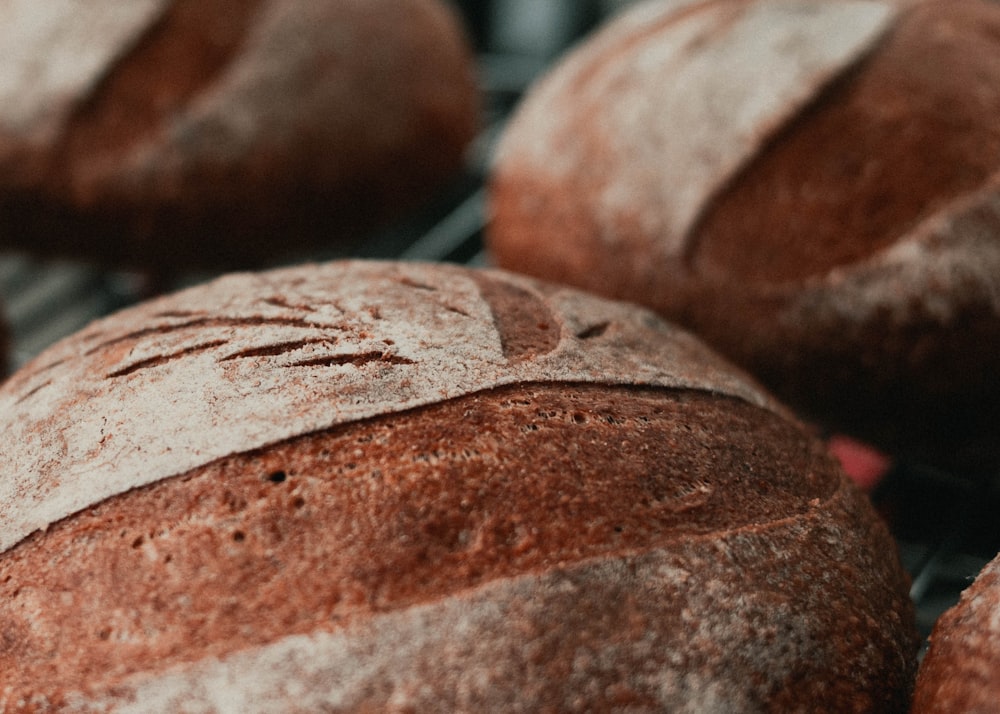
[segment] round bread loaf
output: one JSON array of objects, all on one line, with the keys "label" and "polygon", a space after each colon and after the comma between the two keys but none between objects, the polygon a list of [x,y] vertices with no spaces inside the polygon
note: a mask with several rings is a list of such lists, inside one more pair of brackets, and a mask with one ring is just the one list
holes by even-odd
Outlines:
[{"label": "round bread loaf", "polygon": [[0,79],[0,245],[154,269],[271,264],[305,249],[333,244],[413,207],[462,171],[464,151],[477,126],[478,99],[471,53],[454,10],[438,0],[93,0],[82,4],[73,0],[0,0],[0,46],[6,48]]},{"label": "round bread loaf", "polygon": [[501,272],[414,264],[347,262],[231,276],[115,314],[50,348],[0,389],[0,608],[0,710],[83,711],[796,711],[822,701],[837,711],[904,711],[915,671],[917,641],[907,582],[886,527],[819,445],[765,394],[699,342],[638,308]]},{"label": "round bread loaf", "polygon": [[973,583],[962,594],[960,602],[941,616],[933,629],[928,650],[920,666],[911,714],[988,714],[997,710],[1000,694],[997,672],[1000,667],[1000,624],[996,615],[1000,607],[1000,555],[984,567]]},{"label": "round bread loaf", "polygon": [[690,0],[640,3],[582,44],[530,91],[498,147],[491,193],[493,219],[487,240],[497,265],[645,304],[689,328],[750,372],[803,416],[902,456],[974,475],[1000,467],[1000,142],[1000,4],[983,0],[835,0],[819,3],[806,0]]}]

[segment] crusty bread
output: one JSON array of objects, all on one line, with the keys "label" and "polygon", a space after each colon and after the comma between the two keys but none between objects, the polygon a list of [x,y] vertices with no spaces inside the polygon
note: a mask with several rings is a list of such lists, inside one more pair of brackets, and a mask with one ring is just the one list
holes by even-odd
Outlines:
[{"label": "crusty bread", "polygon": [[491,251],[497,265],[637,301],[693,329],[810,419],[870,441],[896,454],[973,474],[995,473],[1000,461],[1000,263],[1000,19],[1000,5],[982,0],[834,0],[830,2],[759,0],[640,3],[584,43],[530,92],[499,145],[492,187]]},{"label": "crusty bread", "polygon": [[962,594],[960,602],[941,616],[933,629],[928,650],[920,666],[911,714],[989,714],[996,711],[1000,697],[1000,683],[996,674],[1000,669],[1000,622],[996,619],[1000,604],[1000,555],[985,566],[973,583]]},{"label": "crusty bread", "polygon": [[231,276],[109,316],[47,350],[0,388],[0,428],[7,444],[0,459],[0,709],[106,711],[795,711],[821,700],[837,711],[904,711],[915,669],[916,635],[906,580],[887,530],[819,444],[761,389],[690,336],[638,308],[503,272],[414,264],[345,262]]},{"label": "crusty bread", "polygon": [[327,247],[413,207],[462,171],[465,148],[476,130],[478,101],[471,53],[455,11],[439,0],[93,0],[82,4],[73,0],[1,0],[0,41],[5,50],[0,77],[0,245],[154,269],[272,264],[309,248]]}]

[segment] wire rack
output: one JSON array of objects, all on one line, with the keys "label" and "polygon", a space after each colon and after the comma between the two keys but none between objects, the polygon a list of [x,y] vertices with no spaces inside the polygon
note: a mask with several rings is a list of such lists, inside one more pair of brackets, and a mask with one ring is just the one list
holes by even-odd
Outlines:
[{"label": "wire rack", "polygon": [[[485,127],[471,149],[468,169],[430,207],[373,236],[351,254],[358,257],[453,262],[479,266],[486,263],[481,236],[487,220],[484,182],[492,149],[508,115],[524,90],[565,46],[628,0],[583,3],[573,0],[471,0],[462,5],[476,44],[485,105]],[[917,607],[919,629],[926,638],[938,616],[955,602],[983,565],[1000,550],[1000,529],[993,528],[992,514],[1000,512],[1000,493],[995,486],[911,464],[897,464],[872,493],[872,501],[885,518],[897,540],[904,565],[912,577],[911,595]],[[96,318],[150,296],[149,280],[141,273],[111,272],[71,262],[41,261],[18,255],[0,255],[0,300],[5,305],[13,342],[12,367],[20,366],[53,342],[78,330]],[[520,14],[533,7],[543,11],[532,22],[535,28],[531,42],[518,40],[517,27],[525,24]],[[211,276],[190,274],[171,286],[156,285],[157,290],[198,282]],[[318,259],[342,257],[331,254],[314,256]]]}]

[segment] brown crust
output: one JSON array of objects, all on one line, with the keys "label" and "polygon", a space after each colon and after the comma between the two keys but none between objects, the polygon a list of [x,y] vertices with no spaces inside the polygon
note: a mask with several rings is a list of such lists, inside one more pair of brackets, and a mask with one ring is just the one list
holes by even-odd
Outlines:
[{"label": "brown crust", "polygon": [[[221,661],[201,662],[124,686],[120,693],[129,699],[122,712],[178,711],[187,707],[267,711],[260,702],[286,704],[288,687],[297,688],[294,711],[510,711],[514,712],[673,711],[810,711],[817,701],[832,702],[849,712],[904,711],[906,698],[896,694],[897,680],[872,682],[870,672],[881,672],[886,650],[864,638],[853,639],[848,647],[863,656],[849,672],[829,670],[826,655],[841,644],[842,622],[828,622],[811,636],[795,637],[801,623],[814,623],[814,612],[800,609],[801,591],[791,598],[775,590],[748,593],[739,578],[729,578],[731,562],[754,562],[761,552],[773,552],[774,540],[839,542],[836,531],[821,526],[804,533],[792,524],[777,524],[771,530],[720,538],[707,558],[699,542],[679,544],[678,552],[656,551],[585,562],[532,575],[498,581],[427,604],[375,616],[339,632],[287,639],[267,649],[239,652]],[[771,582],[821,583],[823,574],[802,561],[771,561],[755,572]],[[679,589],[710,594],[680,603],[670,596]],[[93,702],[90,710],[103,711],[122,702],[114,697]],[[850,587],[836,595],[867,601],[867,594]],[[841,601],[825,599],[826,608],[840,611]],[[738,602],[739,608],[719,608],[719,602]],[[686,648],[693,642],[708,645],[693,652]],[[710,645],[726,638],[728,647]],[[731,560],[712,558],[724,552]]]},{"label": "brown crust", "polygon": [[[501,142],[493,179],[496,210],[490,240],[498,257],[545,261],[551,268],[590,258],[594,280],[618,280],[632,295],[643,295],[648,278],[670,269],[672,280],[684,280],[692,230],[707,201],[762,149],[767,140],[838,77],[877,48],[881,34],[891,25],[898,8],[891,2],[809,4],[798,6],[768,2],[648,3],[623,14],[583,44],[530,91]],[[613,245],[626,247],[609,265],[601,267]],[[565,233],[575,238],[573,253],[562,249]],[[538,241],[529,220],[541,223],[533,227],[553,239]]]},{"label": "brown crust", "polygon": [[918,4],[902,15],[874,52],[844,75],[775,136],[706,208],[703,219],[693,232],[690,253],[696,272],[743,281],[771,283],[798,280],[863,260],[891,245],[925,218],[984,185],[1000,168],[1000,93],[995,89],[1000,80],[1000,12],[980,0],[950,0]]},{"label": "brown crust", "polygon": [[[996,277],[1000,261],[1000,131],[994,117],[1000,112],[1000,10],[983,0],[884,2],[897,11],[887,29],[852,63],[844,63],[800,108],[788,102],[788,114],[716,191],[702,195],[697,221],[679,236],[659,213],[662,198],[684,189],[683,180],[665,185],[652,169],[642,185],[614,206],[606,199],[627,167],[614,164],[621,144],[595,90],[553,98],[550,87],[566,82],[582,61],[556,69],[539,91],[559,108],[527,104],[531,116],[511,125],[496,171],[489,243],[498,265],[644,304],[693,330],[756,377],[807,418],[871,441],[896,454],[972,475],[992,473],[1000,462],[1000,449],[994,436],[1000,393],[1000,289]],[[559,117],[548,161],[559,164],[562,138],[604,170],[562,176],[549,171],[530,117]],[[673,131],[671,117],[649,113],[647,126],[630,128],[651,143],[646,152],[696,171],[699,157],[656,154],[656,141]],[[611,29],[580,50],[608,57],[607,75],[636,59],[626,51],[611,55],[607,43],[628,47],[628,32]],[[602,97],[607,107],[647,96],[640,71]],[[716,73],[709,82],[713,100],[737,90],[728,75]],[[662,65],[655,86],[669,85],[671,64]],[[696,65],[701,44],[685,46]],[[765,0],[756,0],[739,7],[765,7]],[[712,3],[693,5],[700,13]]]},{"label": "brown crust", "polygon": [[[24,125],[0,112],[0,164],[6,168],[0,189],[0,218],[6,243],[23,249],[166,270],[194,266],[227,267],[267,264],[334,241],[358,240],[358,233],[411,208],[461,172],[464,152],[477,127],[478,100],[471,54],[455,12],[439,0],[392,2],[259,0],[254,2],[166,0],[146,17],[128,32],[98,32],[88,41],[118,43],[87,80],[62,88],[57,63],[42,78],[51,82],[50,110]],[[51,16],[52,31],[26,52],[25,64],[51,52],[45,42],[58,42],[66,25],[79,24],[79,17]],[[115,6],[85,9],[114,24]]]},{"label": "brown crust", "polygon": [[996,620],[1000,582],[1000,556],[991,561],[963,593],[960,602],[941,616],[936,623],[930,641],[930,646],[921,664],[914,695],[911,714],[925,714],[959,712],[982,714],[995,710],[1000,697],[1000,684],[995,676],[1000,662],[1000,632]]},{"label": "brown crust", "polygon": [[[773,606],[791,608],[797,624],[739,662],[746,671],[720,672],[711,647],[727,647],[725,633],[711,645],[678,642],[671,648],[691,672],[733,682],[753,706],[784,705],[821,690],[836,710],[903,711],[914,644],[904,580],[884,530],[822,452],[783,418],[738,401],[693,392],[564,385],[525,385],[476,394],[392,417],[381,417],[214,462],[182,476],[99,503],[20,544],[0,561],[0,689],[8,703],[33,699],[58,707],[70,691],[122,696],[133,682],[205,659],[221,658],[293,635],[364,627],[366,619],[427,604],[499,581],[572,570],[589,561],[623,562],[640,553],[694,551],[711,560],[720,542],[730,540],[734,559],[714,576],[738,583],[749,604],[731,603],[737,619],[769,631],[772,616],[757,600],[767,592],[783,592]],[[642,609],[706,608],[710,592],[684,588],[672,595],[633,593]],[[552,642],[543,681],[529,679],[500,688],[510,694],[560,681],[557,670],[570,662],[563,647]],[[552,612],[566,633],[588,633],[587,619],[603,617],[604,603]],[[683,688],[664,701],[651,688],[631,682],[632,696],[647,705],[685,702]],[[807,641],[810,659],[787,669],[780,653]],[[742,538],[768,541],[766,549],[737,556]],[[824,552],[818,532],[835,529],[838,553]],[[856,622],[849,637],[840,632],[843,621]],[[781,534],[788,523],[798,535]]]},{"label": "brown crust", "polygon": [[691,337],[638,308],[502,272],[468,270],[456,266],[352,261],[233,275],[117,313],[50,348],[0,388],[0,429],[9,441],[0,458],[0,550],[94,502],[235,453],[242,453],[288,438],[504,385],[528,382],[567,382],[684,388],[730,395],[779,413],[785,411],[747,379]]},{"label": "brown crust", "polygon": [[235,4],[227,0],[173,0],[115,64],[79,102],[69,118],[59,144],[57,163],[71,165],[100,159],[102,155],[124,154],[142,142],[155,141],[165,117],[180,112],[201,92],[211,88],[244,44],[264,1],[256,0]]},{"label": "brown crust", "polygon": [[291,696],[303,710],[413,708],[426,711],[586,709],[590,702],[663,708],[751,710],[822,698],[846,710],[902,711],[913,675],[917,639],[905,579],[886,528],[822,449],[773,401],[696,341],[639,308],[505,273],[446,266],[353,261],[231,276],[118,313],[50,348],[0,388],[0,556],[0,710],[157,711],[284,708]]}]

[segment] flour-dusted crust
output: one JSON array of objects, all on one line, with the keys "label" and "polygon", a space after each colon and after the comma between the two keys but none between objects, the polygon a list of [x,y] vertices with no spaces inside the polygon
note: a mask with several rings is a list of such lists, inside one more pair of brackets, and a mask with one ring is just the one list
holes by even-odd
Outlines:
[{"label": "flour-dusted crust", "polygon": [[[97,322],[34,359],[0,390],[0,416],[7,444],[0,458],[0,549],[8,548],[32,532],[99,500],[180,473],[217,458],[341,424],[512,383],[544,381],[647,385],[700,389],[736,396],[764,406],[769,400],[694,339],[634,307],[500,273],[468,273],[456,267],[350,262],[231,276],[131,309]],[[539,345],[516,342],[518,329],[540,334]]]},{"label": "flour-dusted crust", "polygon": [[[598,236],[612,243],[623,222],[637,222],[645,233],[657,235],[657,256],[683,255],[693,227],[708,200],[788,121],[828,84],[873,49],[899,9],[887,0],[853,0],[830,3],[790,3],[782,0],[748,3],[711,0],[687,3],[657,2],[639,4],[582,46],[530,91],[497,149],[498,183],[528,177],[540,184],[554,184],[582,192],[579,199],[589,203]],[[519,197],[530,212],[531,191]]]},{"label": "flour-dusted crust", "polygon": [[737,361],[809,418],[863,437],[902,457],[979,477],[991,477],[1000,461],[1000,447],[995,426],[1000,415],[1000,280],[1000,176],[979,191],[959,198],[913,227],[904,238],[872,256],[800,282],[767,286],[737,286],[730,290],[711,280],[692,291],[684,307],[702,338]]},{"label": "flour-dusted crust", "polygon": [[756,385],[693,338],[643,309],[505,272],[440,265],[354,261],[233,275],[114,314],[50,348],[0,388],[0,426],[6,438],[0,471],[0,709],[7,711],[113,711],[420,710],[424,711],[787,710],[820,700],[839,711],[904,711],[914,675],[917,640],[907,582],[887,529],[819,443]]},{"label": "flour-dusted crust", "polygon": [[[726,558],[758,558],[762,551],[803,534],[799,524],[777,524],[771,529],[747,535],[719,534],[716,546],[702,541],[642,554],[630,554],[503,580],[433,602],[379,615],[337,631],[287,637],[267,646],[134,677],[118,686],[114,696],[91,699],[79,694],[68,697],[67,711],[137,713],[191,710],[232,714],[286,710],[292,698],[294,711],[375,710],[438,712],[508,711],[515,712],[669,711],[702,714],[774,710],[809,711],[816,701],[802,701],[812,694],[839,711],[904,711],[905,696],[885,696],[900,683],[875,681],[876,673],[886,671],[885,653],[893,648],[885,641],[856,642],[851,669],[813,671],[814,681],[787,693],[773,691],[775,683],[792,681],[815,661],[838,661],[835,617],[819,625],[813,620],[845,604],[843,595],[819,602],[819,593],[758,590],[731,576]],[[814,570],[802,560],[787,560],[760,570],[778,583],[810,578]],[[832,636],[824,641],[787,636],[788,630],[823,632]]]},{"label": "flour-dusted crust", "polygon": [[959,603],[942,615],[937,622],[932,633],[930,646],[921,664],[916,686],[912,714],[943,714],[951,712],[965,712],[969,714],[983,714],[995,710],[1000,693],[996,675],[1000,661],[1000,625],[997,615],[1000,604],[1000,556],[988,563],[962,595]]},{"label": "flour-dusted crust", "polygon": [[79,5],[71,0],[56,0],[42,4],[24,0],[7,0],[2,4],[4,21],[0,27],[0,45],[5,48],[5,60],[0,67],[0,126],[8,137],[17,137],[29,145],[53,142],[75,108],[76,99],[95,89],[108,65],[121,59],[165,10],[170,0],[108,0],[88,4],[87,13],[78,13]]},{"label": "flour-dusted crust", "polygon": [[993,472],[1000,460],[994,428],[1000,404],[1000,272],[1000,160],[983,146],[1000,147],[1000,45],[1000,10],[983,0],[869,0],[820,3],[772,0],[720,1],[697,3],[642,3],[590,39],[530,92],[500,145],[492,188],[491,252],[500,266],[642,303],[691,329],[758,378],[805,417],[876,443],[896,454],[969,473]]},{"label": "flour-dusted crust", "polygon": [[[160,0],[33,3],[5,0],[0,5],[5,20],[0,39],[7,51],[0,75],[0,219],[4,244],[28,250],[164,269],[196,265],[223,267],[271,264],[295,251],[354,236],[355,231],[411,208],[461,171],[465,150],[477,127],[478,98],[471,53],[456,12],[439,0]],[[280,244],[269,238],[280,231],[286,238]]]}]

